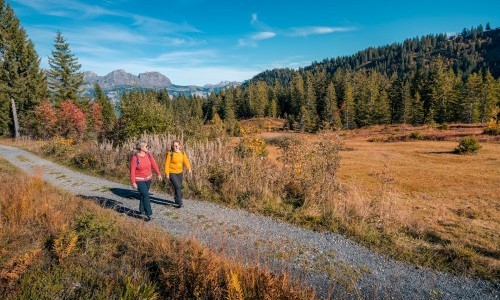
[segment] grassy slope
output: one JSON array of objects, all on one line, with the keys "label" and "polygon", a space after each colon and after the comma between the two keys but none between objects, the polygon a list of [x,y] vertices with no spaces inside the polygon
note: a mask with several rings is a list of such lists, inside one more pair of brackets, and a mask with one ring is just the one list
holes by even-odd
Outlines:
[{"label": "grassy slope", "polygon": [[183,241],[175,240],[161,230],[102,208],[92,203],[62,192],[42,182],[39,176],[31,177],[21,174],[5,160],[0,159],[0,245],[0,299],[54,299],[58,298],[103,299],[191,299],[195,298],[212,299],[230,298],[235,299],[310,299],[314,297],[311,291],[289,282],[286,275],[274,276],[262,269],[241,267],[237,263],[221,257],[202,247],[196,241],[188,240]]},{"label": "grassy slope", "polygon": [[[403,128],[399,126],[390,127],[378,126],[341,133],[345,151],[341,152],[341,165],[339,171],[339,180],[346,189],[345,200],[352,213],[346,216],[345,225],[341,231],[354,239],[371,248],[398,258],[422,265],[492,279],[500,279],[500,188],[500,145],[496,137],[481,135],[482,126],[457,126],[447,130],[438,130],[427,126]],[[483,148],[475,155],[457,155],[452,153],[459,138],[469,135],[478,136]],[[297,136],[310,141],[314,140],[314,135],[270,132],[260,134],[266,139],[275,139],[281,136]],[[280,148],[268,146],[269,158],[279,166]],[[401,141],[417,130],[425,140],[414,140]]]}]

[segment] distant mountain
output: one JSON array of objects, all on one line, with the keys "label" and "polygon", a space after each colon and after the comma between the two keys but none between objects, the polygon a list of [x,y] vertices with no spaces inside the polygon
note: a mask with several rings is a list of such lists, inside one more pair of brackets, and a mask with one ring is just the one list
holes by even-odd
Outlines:
[{"label": "distant mountain", "polygon": [[167,88],[172,86],[170,79],[164,75],[158,72],[150,72],[142,73],[137,76],[126,72],[123,70],[116,70],[104,76],[99,76],[92,72],[84,72],[84,89],[93,89],[94,84],[96,83],[100,85],[102,89],[107,91],[116,89],[131,88],[138,87],[136,88],[157,89]]},{"label": "distant mountain", "polygon": [[102,89],[106,93],[113,98],[116,98],[118,92],[135,89],[151,89],[156,90],[163,89],[167,89],[170,95],[179,94],[191,94],[204,96],[229,86],[238,86],[242,84],[238,82],[223,81],[214,85],[208,84],[201,87],[193,85],[187,86],[174,85],[168,77],[158,72],[148,72],[142,73],[136,76],[123,70],[115,70],[104,76],[99,76],[95,73],[90,71],[84,72],[84,86],[83,84],[84,95],[92,96],[94,89],[94,84],[98,84]]}]

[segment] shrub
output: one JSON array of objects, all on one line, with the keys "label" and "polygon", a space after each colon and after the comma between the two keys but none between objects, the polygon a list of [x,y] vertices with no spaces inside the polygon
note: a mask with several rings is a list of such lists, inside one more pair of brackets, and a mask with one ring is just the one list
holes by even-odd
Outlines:
[{"label": "shrub", "polygon": [[70,138],[66,138],[58,136],[55,136],[52,140],[45,144],[42,148],[43,153],[47,155],[59,156],[66,157],[71,156],[75,149],[74,148],[74,140]]},{"label": "shrub", "polygon": [[449,130],[450,128],[449,124],[445,122],[441,124],[440,123],[439,128],[441,130]]},{"label": "shrub", "polygon": [[411,133],[409,137],[410,139],[419,140],[423,140],[424,138],[424,137],[421,132],[417,131],[415,131]]},{"label": "shrub", "polygon": [[88,152],[84,152],[75,156],[72,160],[73,164],[83,169],[94,169],[97,167],[98,163],[97,154],[95,153]]},{"label": "shrub", "polygon": [[284,202],[291,205],[296,208],[301,207],[304,205],[306,195],[305,194],[305,190],[298,180],[293,180],[285,184],[284,189]]},{"label": "shrub", "polygon": [[56,111],[57,121],[57,130],[59,134],[65,137],[77,139],[81,139],[83,136],[87,128],[86,121],[86,116],[82,111],[72,100],[67,100],[62,102],[59,109]]},{"label": "shrub", "polygon": [[500,124],[494,121],[489,121],[491,122],[488,122],[487,126],[484,130],[483,132],[484,134],[493,135],[495,136],[500,134]]},{"label": "shrub", "polygon": [[239,156],[242,157],[246,157],[255,155],[256,156],[261,156],[263,157],[267,155],[266,144],[266,142],[261,138],[255,137],[253,138],[242,138],[239,144],[235,149]]},{"label": "shrub", "polygon": [[463,154],[476,153],[481,147],[478,141],[475,137],[469,136],[460,140],[458,145],[455,149],[455,153],[459,154]]}]

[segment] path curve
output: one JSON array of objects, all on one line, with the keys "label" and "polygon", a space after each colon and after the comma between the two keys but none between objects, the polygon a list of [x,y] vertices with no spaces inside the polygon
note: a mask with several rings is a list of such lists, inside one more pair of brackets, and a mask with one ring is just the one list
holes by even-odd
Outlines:
[{"label": "path curve", "polygon": [[[417,268],[413,265],[387,258],[368,249],[338,234],[311,231],[265,217],[252,214],[239,209],[227,208],[208,202],[185,199],[183,209],[178,209],[171,206],[172,198],[165,194],[154,193],[152,207],[156,218],[151,222],[179,238],[194,237],[205,245],[230,257],[245,258],[248,264],[260,263],[278,271],[285,269],[291,272],[295,278],[303,281],[318,291],[318,295],[323,298],[333,290],[333,295],[340,298],[401,299],[500,299],[500,283],[452,275],[423,268]],[[137,193],[129,186],[76,172],[23,150],[10,146],[0,145],[0,156],[6,159],[15,166],[29,174],[34,174],[36,169],[41,169],[44,180],[66,191],[98,202],[102,205],[133,216],[138,208]]]}]

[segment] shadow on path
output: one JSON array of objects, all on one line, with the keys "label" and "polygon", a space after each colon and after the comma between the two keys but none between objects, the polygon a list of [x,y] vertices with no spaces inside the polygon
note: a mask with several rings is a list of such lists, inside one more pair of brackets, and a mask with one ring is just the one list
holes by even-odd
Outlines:
[{"label": "shadow on path", "polygon": [[[110,191],[114,194],[118,196],[123,198],[139,200],[140,199],[140,195],[138,191],[129,189],[117,188],[111,188]],[[150,199],[151,203],[152,203],[169,206],[176,206],[175,202],[173,201],[161,198],[150,196]]]},{"label": "shadow on path", "polygon": [[145,220],[145,216],[143,215],[138,211],[131,209],[127,207],[123,206],[121,202],[111,199],[103,197],[95,196],[91,196],[77,195],[80,197],[85,199],[90,200],[100,205],[101,207],[110,208],[120,213],[122,213],[135,218]]}]

